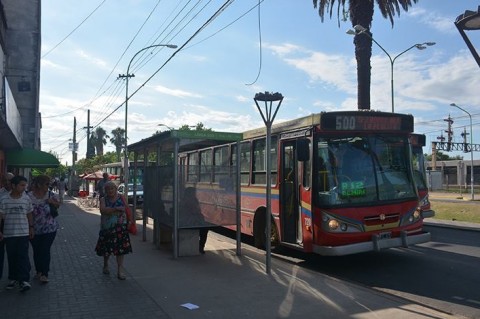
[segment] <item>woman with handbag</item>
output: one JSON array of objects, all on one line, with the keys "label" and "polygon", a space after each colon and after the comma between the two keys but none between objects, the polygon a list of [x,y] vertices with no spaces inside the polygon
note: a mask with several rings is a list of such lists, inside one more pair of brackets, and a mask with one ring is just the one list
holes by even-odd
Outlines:
[{"label": "woman with handbag", "polygon": [[116,184],[111,181],[105,182],[105,196],[100,199],[101,226],[97,243],[95,250],[98,256],[103,256],[104,260],[103,269],[103,274],[109,274],[109,257],[112,255],[116,256],[117,266],[117,278],[124,281],[126,278],[123,267],[124,255],[132,252],[128,228],[129,224],[134,223],[131,216],[127,216],[128,206],[122,195],[118,194]]},{"label": "woman with handbag", "polygon": [[30,240],[32,246],[33,252],[34,265],[36,270],[36,275],[35,277],[39,279],[41,283],[48,283],[48,277],[50,268],[51,254],[51,247],[54,241],[59,225],[55,217],[58,217],[58,209],[60,202],[56,194],[49,190],[50,178],[45,175],[40,175],[34,178],[31,189],[28,193],[33,205],[33,216],[34,238]]}]

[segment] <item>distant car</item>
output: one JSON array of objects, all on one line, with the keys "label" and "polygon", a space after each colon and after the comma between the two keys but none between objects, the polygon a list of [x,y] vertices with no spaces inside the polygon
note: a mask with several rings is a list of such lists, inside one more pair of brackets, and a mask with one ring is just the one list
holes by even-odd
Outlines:
[{"label": "distant car", "polygon": [[[137,183],[136,188],[136,199],[137,205],[139,204],[143,204],[143,185]],[[126,195],[128,198],[128,202],[129,204],[133,204],[133,184],[128,184],[128,195]],[[118,187],[118,193],[124,195],[125,197],[125,184],[120,184]]]}]

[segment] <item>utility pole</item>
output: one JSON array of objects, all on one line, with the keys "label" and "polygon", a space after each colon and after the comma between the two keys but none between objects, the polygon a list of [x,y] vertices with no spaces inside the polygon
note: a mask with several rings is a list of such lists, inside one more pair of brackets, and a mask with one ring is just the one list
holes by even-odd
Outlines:
[{"label": "utility pole", "polygon": [[94,154],[93,155],[91,151],[92,149],[90,131],[91,127],[92,128],[94,127],[90,126],[90,110],[88,110],[87,113],[87,126],[83,128],[86,129],[87,129],[87,145],[86,158],[88,159],[92,158]]},{"label": "utility pole", "polygon": [[444,131],[447,133],[447,151],[450,151],[452,143],[452,137],[453,133],[452,128],[453,121],[449,115],[447,119],[443,119],[448,123],[448,129]]},{"label": "utility pole", "polygon": [[[135,55],[130,62],[126,74],[119,74],[118,78],[125,78],[126,80],[126,84],[125,107],[125,124],[124,128],[125,132],[124,140],[125,146],[124,144],[123,174],[124,182],[127,186],[129,182],[129,170],[128,149],[128,141],[127,143],[128,135],[128,131],[127,127],[128,123],[128,99],[129,101],[128,93],[128,89],[129,79],[136,76],[134,74],[130,74],[129,72],[130,64],[135,56],[137,55]],[[143,49],[140,51],[139,52],[143,51]]]},{"label": "utility pole", "polygon": [[71,175],[69,181],[69,186],[70,194],[73,195],[73,182],[75,175],[76,177],[75,168],[75,164],[77,159],[77,155],[76,132],[76,117],[74,117],[73,133],[72,148],[72,166]]}]

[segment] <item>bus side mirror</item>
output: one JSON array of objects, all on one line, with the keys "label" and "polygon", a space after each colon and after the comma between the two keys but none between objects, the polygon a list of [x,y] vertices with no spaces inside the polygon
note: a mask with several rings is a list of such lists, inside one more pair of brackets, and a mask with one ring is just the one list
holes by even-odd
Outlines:
[{"label": "bus side mirror", "polygon": [[301,162],[304,162],[309,160],[309,140],[307,139],[298,139],[296,143],[296,152],[297,160]]}]

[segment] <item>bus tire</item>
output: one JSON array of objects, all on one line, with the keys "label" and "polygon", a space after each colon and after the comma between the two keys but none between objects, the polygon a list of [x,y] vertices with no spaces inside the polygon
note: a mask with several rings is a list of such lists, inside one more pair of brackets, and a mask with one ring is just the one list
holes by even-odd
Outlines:
[{"label": "bus tire", "polygon": [[[253,231],[254,241],[254,246],[259,249],[266,249],[266,220],[265,216],[266,212],[262,211],[256,214],[254,220],[254,227]],[[271,232],[270,236],[271,246],[273,249],[279,242],[279,236],[277,228],[273,218],[271,218]]]}]

